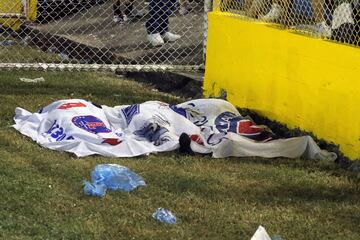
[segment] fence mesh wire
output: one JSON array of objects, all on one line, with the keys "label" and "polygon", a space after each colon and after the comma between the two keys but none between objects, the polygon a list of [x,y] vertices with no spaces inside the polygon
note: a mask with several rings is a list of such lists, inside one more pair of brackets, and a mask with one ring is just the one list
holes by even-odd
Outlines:
[{"label": "fence mesh wire", "polygon": [[0,67],[7,68],[21,67],[30,68],[93,68],[125,68],[139,70],[195,70],[203,68],[204,25],[204,0],[0,0]]},{"label": "fence mesh wire", "polygon": [[261,21],[278,23],[285,28],[289,28],[300,31],[315,37],[330,39],[340,42],[351,44],[356,46],[360,46],[360,4],[359,0],[222,0],[219,7],[221,11],[234,13]]}]

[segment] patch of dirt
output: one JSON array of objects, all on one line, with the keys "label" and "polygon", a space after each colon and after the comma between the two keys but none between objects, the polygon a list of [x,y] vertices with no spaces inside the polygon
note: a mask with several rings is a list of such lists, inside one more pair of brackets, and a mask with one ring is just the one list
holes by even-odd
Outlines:
[{"label": "patch of dirt", "polygon": [[[158,90],[164,92],[168,93],[188,99],[194,99],[203,97],[202,92],[202,81],[196,80],[188,76],[176,73],[166,72],[117,72],[127,78],[133,79],[139,82],[146,83],[151,85]],[[199,72],[198,75],[203,75],[203,73]]]}]

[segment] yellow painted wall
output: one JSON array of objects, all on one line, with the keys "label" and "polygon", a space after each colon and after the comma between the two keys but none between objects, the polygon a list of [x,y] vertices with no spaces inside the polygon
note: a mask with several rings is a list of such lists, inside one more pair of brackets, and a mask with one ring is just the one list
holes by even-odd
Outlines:
[{"label": "yellow painted wall", "polygon": [[247,21],[229,13],[211,12],[209,16],[209,25],[204,92],[205,96],[216,96],[220,94],[220,90],[224,89],[227,93],[228,100],[239,107],[252,109],[263,115],[286,124],[290,127],[299,127],[304,130],[313,132],[317,137],[340,145],[340,149],[344,154],[352,159],[360,159],[360,48],[345,45],[301,35],[285,30],[277,29],[275,25]]},{"label": "yellow painted wall", "polygon": [[[17,14],[22,12],[22,7],[21,0],[0,0],[0,13],[13,13]],[[37,0],[28,0],[29,8],[26,14],[27,19],[31,21],[35,21],[37,17]],[[22,23],[20,20],[15,18],[11,19],[0,18],[0,24],[4,26],[5,27],[10,27],[16,30],[19,28]]]}]

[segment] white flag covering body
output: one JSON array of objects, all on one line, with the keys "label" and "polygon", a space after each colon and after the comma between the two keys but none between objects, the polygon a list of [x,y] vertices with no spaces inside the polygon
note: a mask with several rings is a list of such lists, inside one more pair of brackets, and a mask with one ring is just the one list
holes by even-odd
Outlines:
[{"label": "white flag covering body", "polygon": [[157,101],[150,101],[139,104],[127,105],[112,107],[104,106],[98,107],[90,102],[80,99],[58,100],[35,113],[31,113],[21,108],[16,108],[13,127],[23,134],[30,137],[40,145],[50,149],[72,152],[78,156],[85,156],[96,154],[113,157],[131,157],[156,152],[171,151],[179,148],[179,136],[184,132],[191,137],[191,149],[196,152],[203,153],[210,153],[217,158],[232,156],[286,157],[293,158],[301,157],[329,159],[333,160],[336,156],[319,148],[311,137],[307,136],[294,138],[265,141],[261,142],[254,140],[263,135],[263,129],[256,125],[252,121],[241,116],[234,106],[224,100],[214,99],[199,99],[176,105],[171,105]]}]

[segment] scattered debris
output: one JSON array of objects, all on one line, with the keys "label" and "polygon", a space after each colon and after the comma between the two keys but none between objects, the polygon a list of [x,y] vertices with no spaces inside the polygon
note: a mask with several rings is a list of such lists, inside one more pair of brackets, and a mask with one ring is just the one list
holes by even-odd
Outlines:
[{"label": "scattered debris", "polygon": [[260,225],[255,233],[252,237],[251,240],[283,240],[282,237],[278,236],[276,236],[270,237],[266,231],[265,228]]},{"label": "scattered debris", "polygon": [[268,234],[265,229],[265,228],[260,225],[253,236],[252,236],[251,240],[271,240],[270,236]]},{"label": "scattered debris", "polygon": [[157,220],[161,222],[167,223],[170,224],[175,224],[177,220],[175,216],[168,210],[163,208],[159,208],[153,213],[152,217]]},{"label": "scattered debris", "polygon": [[103,197],[108,189],[116,191],[117,190],[121,190],[126,192],[130,192],[139,186],[146,186],[146,184],[142,177],[141,177],[127,168],[116,164],[99,164],[95,168],[91,173],[91,182],[85,181],[85,185],[83,190],[86,195],[94,196]]},{"label": "scattered debris", "polygon": [[84,64],[89,64],[93,61],[91,59],[87,58],[85,59],[83,59],[79,60],[79,63]]},{"label": "scattered debris", "polygon": [[86,195],[100,197],[104,197],[107,189],[105,185],[103,184],[94,184],[90,182],[86,181],[85,181],[84,185],[84,189],[83,190]]},{"label": "scattered debris", "polygon": [[16,42],[12,40],[2,40],[4,41],[0,41],[0,46],[12,46],[16,45]]},{"label": "scattered debris", "polygon": [[20,81],[28,83],[34,83],[43,82],[46,80],[42,77],[40,77],[38,78],[33,79],[27,78],[20,78],[19,77]]},{"label": "scattered debris", "polygon": [[52,46],[50,47],[46,50],[48,53],[55,53],[59,51],[56,47]]},{"label": "scattered debris", "polygon": [[61,59],[65,61],[69,60],[69,56],[66,54],[62,52],[58,54]]},{"label": "scattered debris", "polygon": [[24,37],[21,41],[21,44],[25,46],[26,46],[30,45],[31,41],[31,37],[29,36]]}]

